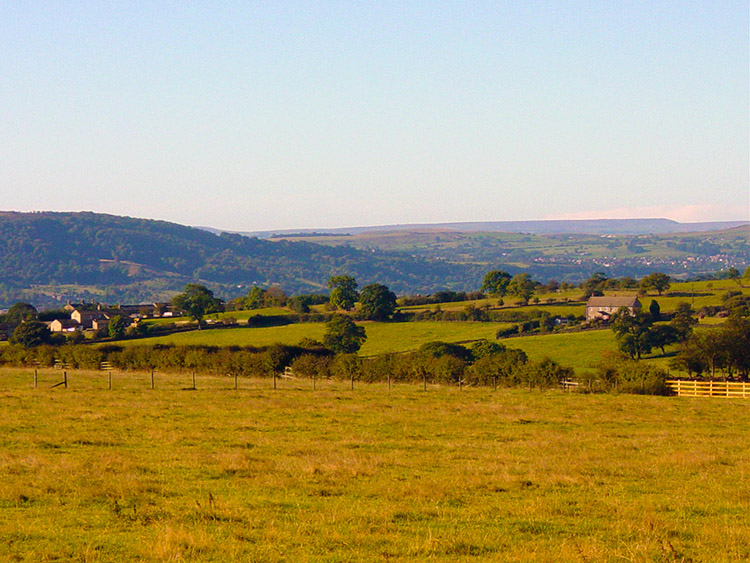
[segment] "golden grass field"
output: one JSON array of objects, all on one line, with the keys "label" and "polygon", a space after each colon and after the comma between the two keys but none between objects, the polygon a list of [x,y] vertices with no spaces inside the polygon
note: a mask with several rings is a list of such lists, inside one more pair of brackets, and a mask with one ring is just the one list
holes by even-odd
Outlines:
[{"label": "golden grass field", "polygon": [[157,374],[157,390],[149,390],[148,374],[115,374],[112,391],[107,391],[104,375],[69,372],[69,389],[49,387],[60,379],[60,372],[44,371],[35,391],[30,371],[0,369],[0,561],[281,561],[610,562],[741,561],[750,559],[750,455],[750,414],[747,401],[735,400],[579,394],[433,387],[369,385],[326,382],[315,392],[308,381],[282,380],[273,392],[270,380],[242,380],[236,392],[230,379],[198,375],[197,391],[188,390],[190,377]]}]

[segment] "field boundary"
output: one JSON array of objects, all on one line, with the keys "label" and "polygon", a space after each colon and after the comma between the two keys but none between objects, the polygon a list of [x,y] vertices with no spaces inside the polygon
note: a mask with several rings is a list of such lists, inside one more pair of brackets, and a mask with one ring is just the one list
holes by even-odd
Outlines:
[{"label": "field boundary", "polygon": [[684,380],[667,380],[666,382],[669,387],[677,396],[694,397],[713,397],[736,398],[750,398],[750,383],[746,382],[730,382],[708,381]]}]

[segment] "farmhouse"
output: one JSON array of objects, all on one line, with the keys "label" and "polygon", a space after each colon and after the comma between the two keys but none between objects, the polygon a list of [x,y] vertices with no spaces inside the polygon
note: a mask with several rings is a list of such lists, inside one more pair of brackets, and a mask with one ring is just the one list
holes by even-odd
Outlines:
[{"label": "farmhouse", "polygon": [[98,320],[96,321],[109,319],[110,315],[103,311],[97,310],[92,311],[77,309],[71,313],[71,319],[78,322],[85,329],[90,329],[93,325],[93,321]]},{"label": "farmhouse", "polygon": [[50,322],[49,327],[51,332],[73,332],[81,329],[81,325],[78,321],[71,319],[57,319]]},{"label": "farmhouse", "polygon": [[586,320],[589,321],[596,319],[608,320],[612,314],[616,313],[621,307],[626,307],[632,316],[641,310],[641,304],[637,297],[633,296],[595,296],[590,297],[586,305]]}]

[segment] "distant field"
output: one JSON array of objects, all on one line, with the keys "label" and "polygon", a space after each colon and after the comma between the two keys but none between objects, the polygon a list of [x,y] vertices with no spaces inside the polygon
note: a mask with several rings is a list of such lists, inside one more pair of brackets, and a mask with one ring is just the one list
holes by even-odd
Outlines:
[{"label": "distant field", "polygon": [[10,380],[28,385],[29,374],[0,369],[0,527],[0,561],[128,561],[513,562],[606,561],[717,562],[750,560],[750,456],[750,413],[747,401],[456,389],[396,385],[389,394],[384,385],[358,384],[353,393],[343,384],[324,382],[322,391],[285,381],[273,392],[267,380],[243,380],[241,391],[228,390],[228,380],[200,378],[198,391],[182,391],[184,377],[154,391],[133,387],[113,390],[76,388],[77,372],[71,374],[71,389],[7,389]]},{"label": "distant field", "polygon": [[732,280],[719,280],[711,282],[673,283],[664,296],[649,295],[640,299],[643,304],[647,309],[652,299],[656,299],[663,311],[673,311],[679,301],[691,304],[696,311],[705,306],[713,306],[722,304],[721,297],[728,291],[740,291],[746,295],[750,295],[750,287],[742,287]]},{"label": "distant field", "polygon": [[[233,318],[239,321],[245,321],[249,318],[256,315],[265,316],[276,316],[291,315],[292,313],[289,309],[281,307],[268,307],[259,309],[210,314],[205,317],[207,320],[212,319],[216,319]],[[158,325],[185,322],[191,322],[191,319],[187,317],[166,317],[168,318],[149,319],[147,323]]]}]

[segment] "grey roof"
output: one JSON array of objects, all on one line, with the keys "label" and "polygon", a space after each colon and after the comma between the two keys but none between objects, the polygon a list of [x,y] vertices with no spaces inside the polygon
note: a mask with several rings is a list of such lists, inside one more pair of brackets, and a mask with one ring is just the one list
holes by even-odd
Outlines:
[{"label": "grey roof", "polygon": [[587,307],[634,307],[641,304],[636,296],[591,296],[587,303]]}]

